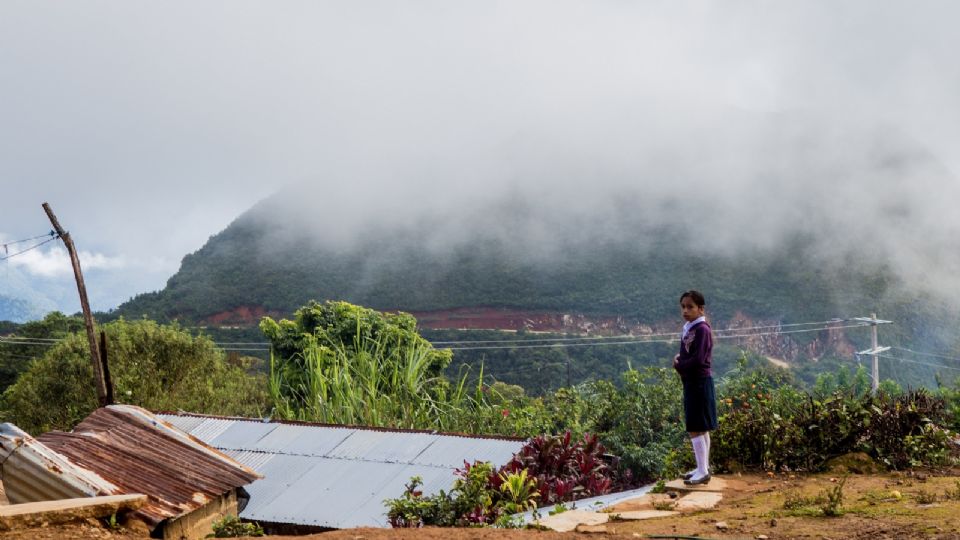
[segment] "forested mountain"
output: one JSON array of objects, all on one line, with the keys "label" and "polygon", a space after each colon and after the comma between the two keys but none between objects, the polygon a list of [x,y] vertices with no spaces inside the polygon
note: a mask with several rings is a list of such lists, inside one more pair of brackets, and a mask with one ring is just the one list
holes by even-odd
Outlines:
[{"label": "forested mountain", "polygon": [[[654,328],[677,324],[676,304],[679,292],[694,287],[707,293],[709,314],[721,325],[737,318],[760,322],[791,323],[870,315],[871,311],[897,323],[883,329],[884,342],[941,351],[954,349],[956,315],[943,298],[917,290],[884,265],[864,264],[855,252],[827,259],[818,247],[818,238],[801,234],[789,235],[772,247],[705,253],[689,248],[690,229],[679,226],[653,228],[625,218],[620,236],[570,235],[559,229],[549,249],[537,250],[523,231],[529,222],[513,203],[487,209],[493,220],[516,232],[516,245],[508,234],[493,234],[479,227],[473,234],[436,242],[436,230],[444,225],[424,220],[413,226],[393,227],[387,222],[363,230],[354,223],[337,224],[358,229],[348,242],[326,243],[316,238],[314,229],[291,226],[292,218],[279,196],[266,200],[245,213],[196,252],[187,256],[164,290],[140,295],[119,307],[111,316],[148,317],[205,326],[252,325],[263,314],[286,316],[309,300],[339,299],[377,309],[428,312],[478,306],[620,318],[628,325],[645,325]],[[854,347],[868,347],[868,331],[851,332],[845,355]],[[790,341],[800,350],[817,336],[800,334]],[[813,356],[834,353],[821,347]]]}]

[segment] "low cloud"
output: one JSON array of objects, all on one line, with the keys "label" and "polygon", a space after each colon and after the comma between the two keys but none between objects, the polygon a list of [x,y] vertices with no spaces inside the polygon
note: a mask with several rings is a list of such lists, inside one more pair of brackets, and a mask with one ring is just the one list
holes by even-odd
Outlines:
[{"label": "low cloud", "polygon": [[[18,268],[32,275],[47,278],[72,275],[72,264],[67,250],[62,247],[55,247],[45,250],[41,248],[29,251],[8,259],[6,263]],[[81,251],[78,253],[82,271],[93,270],[122,270],[128,267],[127,261],[121,256],[110,256],[100,253]]]}]

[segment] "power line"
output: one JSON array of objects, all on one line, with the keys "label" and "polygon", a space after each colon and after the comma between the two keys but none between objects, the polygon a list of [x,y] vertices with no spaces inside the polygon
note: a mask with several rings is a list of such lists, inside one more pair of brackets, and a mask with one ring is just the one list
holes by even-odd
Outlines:
[{"label": "power line", "polygon": [[[499,340],[434,341],[433,345],[505,344],[509,345],[490,346],[442,347],[454,350],[522,349],[585,346],[628,345],[639,343],[674,343],[678,341],[676,332],[639,335],[602,336]],[[857,319],[842,319],[836,318],[824,321],[721,329],[713,332],[715,339],[732,339],[801,333],[868,326],[867,322],[835,326],[840,323],[851,322]],[[31,345],[52,345],[66,338],[35,338],[9,336],[0,338],[0,343]],[[272,347],[234,347],[232,346],[257,345],[270,346],[271,342],[213,342],[216,346],[229,351],[269,351]],[[818,328],[813,328],[766,332],[754,331],[775,328],[794,328],[819,324]],[[667,339],[651,339],[649,338],[671,336]]]},{"label": "power line", "polygon": [[0,343],[11,345],[23,345],[46,346],[52,346],[57,343],[42,342],[26,341],[9,341],[3,338],[0,338]]},{"label": "power line", "polygon": [[0,260],[6,260],[11,258],[22,254],[37,248],[45,244],[58,239],[60,236],[54,236],[44,241],[22,250],[11,254],[0,257]]},{"label": "power line", "polygon": [[50,232],[45,234],[33,237],[20,240],[5,242],[1,242],[4,247],[17,244],[26,242],[36,240],[50,236],[56,236],[56,232],[52,230]]},{"label": "power line", "polygon": [[39,338],[24,336],[0,336],[0,340],[7,340],[9,341],[13,340],[22,341],[34,341],[57,342],[61,341],[65,338]]},{"label": "power line", "polygon": [[4,356],[9,358],[24,359],[28,359],[30,360],[35,359],[38,357],[25,355],[20,355],[9,353],[2,351],[0,351],[0,356]]},{"label": "power line", "polygon": [[[508,343],[529,343],[552,342],[604,340],[644,339],[656,337],[676,336],[679,332],[672,332],[636,335],[628,334],[609,336],[583,336],[579,337],[573,336],[554,338],[487,340],[436,341],[430,342],[436,345],[483,344]],[[774,328],[787,328],[803,326],[836,324],[850,322],[856,319],[842,319],[836,318],[831,320],[823,321],[744,327],[713,330],[712,332],[715,336],[733,332],[740,332],[756,330],[764,330]]]},{"label": "power line", "polygon": [[933,367],[958,371],[960,371],[960,368],[931,363],[912,360],[891,356],[880,354],[878,356],[882,358],[903,362]]},{"label": "power line", "polygon": [[[639,339],[627,341],[616,341],[581,343],[559,343],[531,345],[505,345],[470,347],[445,347],[450,350],[479,350],[502,349],[523,349],[588,346],[599,346],[622,345],[654,343],[675,343],[680,340],[675,337],[667,340],[653,340]],[[715,339],[731,339],[755,337],[770,335],[779,335],[812,332],[819,332],[825,330],[829,330],[870,326],[867,322],[847,325],[783,331],[779,332],[768,332],[715,336]]]},{"label": "power line", "polygon": [[960,362],[960,358],[952,357],[938,354],[922,352],[913,350],[907,348],[899,347],[890,347],[893,349],[908,352],[919,355],[938,358]]}]

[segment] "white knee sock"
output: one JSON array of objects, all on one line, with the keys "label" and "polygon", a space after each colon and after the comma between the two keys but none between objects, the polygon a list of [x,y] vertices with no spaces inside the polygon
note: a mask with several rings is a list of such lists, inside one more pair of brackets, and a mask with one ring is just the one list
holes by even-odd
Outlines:
[{"label": "white knee sock", "polygon": [[702,436],[693,437],[691,441],[697,466],[694,476],[695,478],[699,478],[707,474],[707,466],[706,461],[707,457],[706,452],[706,439]]},{"label": "white knee sock", "polygon": [[704,463],[704,467],[707,472],[709,472],[709,459],[711,444],[711,440],[710,433],[708,430],[703,436],[706,442],[706,450]]},{"label": "white knee sock", "polygon": [[703,435],[699,435],[690,438],[690,443],[693,447],[693,458],[697,460],[697,468],[694,469],[693,476],[696,477],[703,476],[703,450],[705,443],[703,439]]}]

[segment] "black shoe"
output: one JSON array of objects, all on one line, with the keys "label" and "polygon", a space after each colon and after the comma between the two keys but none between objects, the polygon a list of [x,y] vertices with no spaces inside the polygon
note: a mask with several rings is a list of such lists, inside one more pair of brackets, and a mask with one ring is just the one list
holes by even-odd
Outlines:
[{"label": "black shoe", "polygon": [[695,472],[689,472],[684,474],[683,475],[682,477],[684,480],[688,480],[694,476]]},{"label": "black shoe", "polygon": [[711,474],[707,474],[701,478],[695,480],[691,479],[685,479],[684,482],[685,485],[705,485],[709,482],[711,478]]}]

